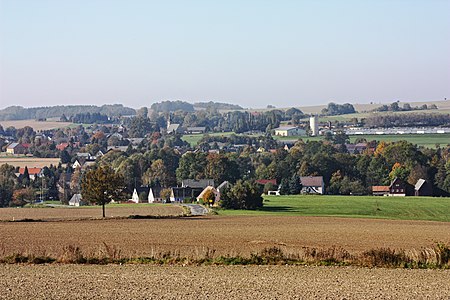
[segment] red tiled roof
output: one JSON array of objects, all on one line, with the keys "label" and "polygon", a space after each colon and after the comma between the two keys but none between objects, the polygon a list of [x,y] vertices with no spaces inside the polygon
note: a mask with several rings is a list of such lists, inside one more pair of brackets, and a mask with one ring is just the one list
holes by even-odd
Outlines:
[{"label": "red tiled roof", "polygon": [[[40,173],[42,169],[40,168],[28,168],[28,171],[29,175],[36,175]],[[19,172],[22,176],[24,174],[25,168],[21,167],[20,169],[19,167]]]},{"label": "red tiled roof", "polygon": [[389,186],[372,186],[372,191],[375,192],[389,192]]},{"label": "red tiled roof", "polygon": [[276,183],[276,179],[258,179],[260,180],[256,180],[256,183],[264,185],[268,183],[272,183],[274,185],[278,184]]}]

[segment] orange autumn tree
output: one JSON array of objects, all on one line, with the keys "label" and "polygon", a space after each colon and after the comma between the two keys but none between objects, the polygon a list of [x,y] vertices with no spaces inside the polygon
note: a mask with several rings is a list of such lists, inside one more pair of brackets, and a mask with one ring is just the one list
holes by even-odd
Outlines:
[{"label": "orange autumn tree", "polygon": [[409,171],[406,167],[401,164],[397,162],[393,165],[391,172],[390,171],[389,175],[391,181],[395,179],[396,178],[398,178],[404,181],[408,178],[410,172]]}]

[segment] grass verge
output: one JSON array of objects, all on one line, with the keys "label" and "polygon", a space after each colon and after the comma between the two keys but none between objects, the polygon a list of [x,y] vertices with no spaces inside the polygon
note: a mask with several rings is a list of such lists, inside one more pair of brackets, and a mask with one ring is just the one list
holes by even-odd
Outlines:
[{"label": "grass verge", "polygon": [[0,256],[0,264],[49,264],[53,263],[70,264],[142,264],[171,265],[309,265],[342,266],[360,266],[367,267],[445,269],[450,269],[450,246],[442,243],[437,243],[434,247],[417,250],[399,250],[387,248],[372,249],[355,255],[350,253],[341,247],[333,247],[325,249],[305,247],[296,252],[290,252],[278,247],[265,248],[248,256],[231,255],[219,256],[215,255],[215,250],[205,248],[189,256],[182,257],[176,252],[161,252],[143,257],[125,257],[117,247],[103,243],[96,253],[84,253],[80,247],[71,245],[64,246],[58,256],[52,256],[45,253],[16,253]]}]

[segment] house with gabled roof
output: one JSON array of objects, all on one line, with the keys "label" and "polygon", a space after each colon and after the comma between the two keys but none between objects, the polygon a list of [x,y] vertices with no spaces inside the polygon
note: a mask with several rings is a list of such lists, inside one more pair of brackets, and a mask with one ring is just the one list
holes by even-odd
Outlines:
[{"label": "house with gabled roof", "polygon": [[[27,168],[30,179],[34,180],[38,177],[44,176],[43,175],[43,170],[42,168],[32,167],[31,168]],[[22,175],[24,175],[25,169],[24,167],[20,167],[19,170],[19,176]]]},{"label": "house with gabled roof", "polygon": [[388,196],[389,194],[389,186],[372,186],[372,195],[377,196]]},{"label": "house with gabled roof", "polygon": [[[202,201],[206,202],[207,200],[211,201],[208,203],[212,206],[213,205],[218,205],[219,201],[220,200],[218,191],[212,186],[207,186],[196,198],[197,202]],[[211,191],[214,195],[214,199],[204,199],[205,196],[208,191]]]},{"label": "house with gabled roof", "polygon": [[389,196],[410,196],[414,195],[414,187],[408,183],[397,177],[391,182],[391,184],[389,187]]},{"label": "house with gabled roof", "polygon": [[301,193],[304,194],[324,194],[325,190],[323,176],[303,176],[299,178],[302,185],[302,188]]},{"label": "house with gabled roof", "polygon": [[431,183],[427,180],[423,179],[419,179],[415,185],[414,190],[415,190],[414,193],[415,196],[433,196],[433,187]]},{"label": "house with gabled roof", "polygon": [[150,187],[148,197],[148,203],[160,203],[164,200],[161,195],[162,187],[159,185],[155,185],[157,186]]},{"label": "house with gabled roof", "polygon": [[6,153],[15,155],[18,154],[25,154],[27,150],[28,149],[21,144],[19,143],[12,143],[6,147]]},{"label": "house with gabled roof", "polygon": [[306,135],[306,131],[305,130],[298,127],[292,126],[282,126],[275,129],[274,130],[275,135],[280,136],[302,136]]}]

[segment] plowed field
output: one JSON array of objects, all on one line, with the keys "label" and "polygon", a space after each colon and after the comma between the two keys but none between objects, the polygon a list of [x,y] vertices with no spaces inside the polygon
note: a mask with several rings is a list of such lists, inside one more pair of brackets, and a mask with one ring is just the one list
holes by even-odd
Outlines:
[{"label": "plowed field", "polygon": [[14,300],[19,299],[450,299],[450,270],[429,270],[383,269],[287,266],[206,266],[200,267],[129,265],[86,266],[82,265],[28,265],[0,265],[0,299]]},{"label": "plowed field", "polygon": [[[4,208],[0,209],[0,221],[7,221],[28,219],[39,220],[70,220],[86,218],[102,218],[102,210],[101,206],[89,207],[66,207],[30,208]],[[170,205],[140,205],[130,204],[117,206],[113,205],[106,205],[106,217],[126,217],[132,215],[170,216],[175,216],[183,214],[183,210],[180,206]]]},{"label": "plowed field", "polygon": [[186,256],[199,254],[208,249],[216,250],[216,254],[247,255],[267,247],[278,246],[289,253],[305,247],[317,247],[326,248],[338,245],[351,252],[359,252],[375,248],[386,247],[397,249],[417,249],[434,246],[436,242],[450,243],[450,223],[444,222],[333,218],[321,217],[255,216],[210,216],[197,218],[132,220],[128,219],[112,220],[85,220],[77,221],[22,223],[12,222],[0,222],[1,241],[0,246],[5,254],[17,251],[37,250],[56,256],[64,245],[74,245],[89,253],[97,250],[104,243],[118,248],[123,255],[144,256],[160,252],[171,251]]}]

